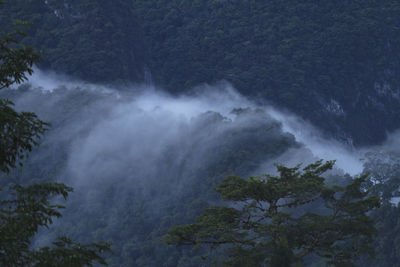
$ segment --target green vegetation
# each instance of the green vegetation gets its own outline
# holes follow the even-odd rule
[[[32,249],[31,244],[32,239],[41,226],[47,227],[51,224],[54,217],[61,217],[60,209],[64,206],[50,203],[54,196],[61,196],[66,199],[72,188],[59,183],[42,183],[25,186],[16,184],[1,188],[0,203],[0,262],[2,266],[93,266],[93,261],[106,266],[106,262],[99,254],[109,250],[109,244],[103,243],[95,243],[88,245],[83,245],[76,243],[65,237],[61,237],[50,247],[43,247],[39,249]],[[48,124],[40,120],[34,113],[24,112],[19,113],[13,109],[13,103],[6,99],[0,99],[0,171],[8,173],[18,165],[22,165],[22,161],[37,143],[47,129]],[[6,88],[14,84],[18,84],[27,79],[25,75],[32,73],[32,66],[38,59],[38,53],[29,47],[19,45],[17,38],[22,32],[17,28],[10,32],[3,32],[0,36],[0,89]]]
[[[226,176],[233,174],[243,176],[256,172],[265,159],[274,159],[298,146],[291,135],[284,135],[278,123],[271,121],[264,113],[251,110],[241,110],[236,121],[230,122],[218,114],[211,112],[192,118],[189,132],[183,131],[180,142],[169,144],[155,160],[151,155],[137,162],[138,158],[131,158],[126,162],[118,159],[118,168],[108,175],[96,170],[96,166],[87,165],[87,168],[79,169],[79,173],[84,173],[88,184],[75,186],[75,192],[70,196],[60,224],[55,228],[49,229],[50,237],[57,236],[60,232],[82,243],[88,243],[92,240],[107,240],[112,242],[114,254],[106,258],[110,266],[177,266],[184,267],[211,266],[212,260],[228,254],[223,250],[216,249],[210,252],[206,246],[192,252],[191,248],[166,246],[161,243],[161,237],[174,225],[191,224],[206,207],[224,204],[218,195],[212,188],[219,185]],[[76,157],[68,150],[77,139],[90,135],[92,128],[105,129],[97,125],[98,118],[111,119],[110,112],[115,106],[120,107],[121,103],[115,100],[108,102],[109,98],[84,89],[66,90],[61,88],[51,93],[21,89],[6,92],[13,100],[23,96],[29,98],[32,104],[42,103],[34,108],[42,117],[53,124],[40,146],[35,149],[20,171],[14,173],[20,181],[30,182],[32,178],[43,178],[61,177],[71,158]],[[381,196],[382,191],[386,192],[385,201],[380,208],[371,213],[378,234],[374,236],[375,241],[372,245],[376,252],[376,260],[366,259],[355,260],[358,266],[376,266],[391,267],[397,263],[398,256],[397,251],[399,209],[390,203],[389,187],[395,192],[398,166],[396,161],[379,160],[379,155],[370,154],[366,163],[366,169],[370,174],[365,184],[372,195]],[[327,185],[338,184],[344,187],[352,181],[350,177],[343,175],[332,176],[327,174]],[[369,182],[376,178],[389,183],[385,190],[379,189]],[[323,202],[317,202],[307,210],[314,211],[324,210]],[[133,134],[130,139],[133,145],[124,142],[124,147],[133,147],[136,151],[138,142]],[[310,266],[319,262],[317,258],[306,257],[304,266]],[[109,152],[110,157],[106,157],[107,162],[119,154]],[[209,136],[216,129],[224,129],[219,134]],[[75,181],[73,176],[65,176],[65,181]],[[201,256],[210,253],[210,257],[204,261]],[[139,132],[145,131],[144,124],[140,124]],[[143,172],[150,164],[152,172]],[[383,177],[393,177],[392,182],[386,181]],[[65,135],[70,129],[74,129],[72,134]],[[131,155],[128,148],[123,155]],[[74,125],[84,126],[75,130]],[[132,100],[123,98],[122,102]],[[248,125],[239,126],[247,121]],[[184,150],[184,158],[180,156]],[[151,144],[147,149],[154,148]]]
[[[23,38],[23,42],[43,50],[44,60],[39,67],[65,73],[81,79],[98,83],[140,82],[144,81],[144,70],[149,69],[156,83],[171,92],[179,93],[203,83],[212,83],[221,79],[228,80],[244,95],[267,101],[301,115],[337,138],[359,145],[371,144],[384,139],[386,132],[399,128],[398,118],[399,102],[396,97],[399,86],[400,42],[398,22],[400,18],[400,3],[396,0],[387,0],[324,2],[301,0],[282,1],[278,0],[264,1],[244,0],[224,1],[208,0],[198,1],[176,0],[167,1],[153,0],[112,1],[96,0],[39,1],[14,0],[0,10],[0,25],[6,26],[9,21],[22,18],[35,23],[28,37]]]
[[[42,247],[38,249],[31,249],[31,242],[32,239],[38,231],[40,227],[48,227],[52,222],[54,218],[61,217],[60,209],[65,208],[57,204],[53,204],[49,201],[55,196],[61,195],[66,199],[72,188],[68,187],[63,184],[55,183],[42,183],[24,187],[19,185],[15,185],[8,188],[1,189],[13,197],[3,197],[0,203],[0,231],[1,235],[0,242],[0,262],[2,266],[47,266],[51,267],[84,266],[93,266],[94,261],[104,265],[108,265],[100,255],[104,252],[109,250],[109,244],[103,243],[95,243],[88,245],[83,245],[72,241],[66,237],[60,237],[55,241],[51,247]]]
[[[400,31],[398,25],[400,18],[400,3],[394,0],[350,1],[331,1],[322,3],[317,1],[299,0],[283,1],[279,0],[263,1],[246,0],[220,1],[213,0],[195,1],[178,0],[166,1],[134,0],[134,12],[143,28],[150,55],[149,66],[156,81],[172,92],[182,92],[200,83],[217,81],[223,79],[230,81],[242,94],[271,102],[281,108],[286,108],[310,120],[331,135],[346,140],[350,135],[355,144],[369,144],[385,138],[385,132],[380,129],[394,130],[398,128],[399,103],[395,96],[399,87],[400,41]]]
[[[399,151],[394,148],[394,151],[390,151],[378,150],[370,152],[366,155],[365,168],[364,172],[370,175],[370,181],[367,187],[372,194],[381,198],[381,208],[375,210],[369,215],[374,221],[375,226],[379,233],[374,240],[374,247],[377,258],[373,261],[366,259],[362,259],[357,262],[359,266],[371,266],[375,267],[388,266],[395,266],[398,264],[400,255],[399,250],[400,214],[399,196],[400,180],[400,160]]]
[[[164,237],[164,241],[168,244],[197,246],[206,245],[214,248],[228,244],[228,260],[224,261],[224,266],[294,266],[303,262],[304,258],[309,255],[315,255],[327,259],[327,263],[337,266],[353,266],[351,260],[365,253],[373,254],[371,243],[376,232],[372,219],[367,216],[368,212],[379,206],[379,197],[375,196],[368,197],[368,192],[362,189],[362,185],[367,179],[366,175],[356,178],[346,187],[334,186],[329,187],[324,184],[325,180],[321,175],[333,167],[333,162],[318,162],[306,166],[301,172],[299,167],[289,168],[282,166],[276,166],[280,176],[265,175],[261,177],[252,177],[245,179],[235,176],[228,177],[216,189],[225,201],[229,201],[227,206],[216,206],[205,209],[203,214],[197,217],[196,223],[172,227]],[[320,205],[318,210],[310,209],[310,204],[321,200],[324,205]]]
[[[0,138],[0,171],[8,173],[11,168],[15,168],[18,160],[23,159],[26,152],[30,152],[33,146],[38,144],[37,141],[43,134],[46,129],[46,123],[38,119],[34,113],[26,112],[17,113],[13,108],[13,103],[6,99],[0,99],[0,123],[1,127]],[[24,22],[17,22],[12,32],[2,32],[0,38],[0,89],[6,88],[13,84],[19,84],[26,80],[26,75],[33,73],[32,66],[39,58],[39,54],[30,47],[22,46],[18,43],[17,38],[21,35],[25,35],[23,31],[19,28],[23,26]]]
[[[0,8],[0,25],[6,29],[10,21],[22,19],[33,23],[28,35],[21,39],[22,42],[43,51],[43,60],[39,66],[42,68],[60,72],[85,80],[98,83],[130,81],[143,81],[144,63],[144,57],[141,31],[130,11],[130,5],[125,0],[111,1],[81,1],[71,0],[65,3],[57,0],[39,1],[13,0]]]
[[[237,110],[234,121],[213,112],[205,112],[182,126],[178,142],[164,143],[158,155],[152,158],[153,143],[138,157],[129,149],[134,140],[124,143],[121,154],[116,155],[112,141],[119,129],[109,136],[110,150],[101,151],[91,164],[78,166],[76,171],[84,176],[76,180],[68,174],[73,147],[93,133],[93,127],[101,129],[101,122],[113,120],[124,113],[113,114],[114,108],[134,99],[123,91],[119,100],[84,88],[59,88],[51,92],[43,92],[24,85],[15,90],[3,90],[0,102],[0,168],[1,174],[0,211],[0,264],[50,266],[104,264],[101,252],[109,247],[102,243],[82,245],[97,240],[107,240],[113,243],[114,254],[107,254],[106,262],[113,266],[192,266],[211,265],[213,259],[239,264],[246,255],[246,264],[282,260],[258,251],[269,247],[290,262],[304,262],[305,266],[322,264],[326,260],[338,265],[351,260],[359,266],[393,267],[400,261],[400,208],[394,201],[399,195],[399,159],[396,153],[370,153],[367,158],[364,175],[353,180],[345,175],[327,176],[324,185],[319,173],[310,177],[302,176],[313,171],[279,167],[297,179],[308,178],[310,188],[296,182],[284,186],[285,191],[295,185],[301,199],[310,203],[297,202],[291,207],[277,207],[275,216],[264,212],[265,220],[257,223],[250,218],[246,230],[240,222],[244,215],[260,216],[252,202],[243,203],[238,196],[255,197],[247,189],[261,190],[274,188],[263,177],[245,180],[231,174],[244,177],[259,170],[260,165],[301,147],[292,136],[283,132],[280,124],[258,110]],[[242,93],[261,102],[269,102],[301,115],[335,137],[357,145],[374,143],[383,139],[387,131],[399,128],[400,4],[397,0],[341,1],[320,2],[301,0],[279,1],[173,0],[169,1],[153,0],[114,1],[96,0],[36,1],[14,0],[0,7],[0,26],[6,30],[0,37],[0,89],[21,83],[37,61],[38,53],[25,44],[42,50],[40,68],[53,70],[96,83],[122,83],[143,81],[143,71],[149,69],[156,83],[176,95],[202,83],[227,80]],[[60,216],[60,201],[68,196],[69,200],[58,224],[41,235],[56,241],[49,247],[37,248],[33,246],[38,232]],[[199,245],[210,240],[228,243],[210,251],[211,243],[193,251],[186,247],[175,248],[162,244],[161,239],[172,226],[185,224],[170,231],[166,238],[169,243]],[[27,35],[18,29],[26,26],[21,21],[13,31],[9,22],[18,19],[33,21]],[[73,195],[70,188],[55,181],[78,182]],[[331,211],[335,206],[346,217],[335,220]],[[369,252],[372,245],[377,259],[361,256],[362,252]],[[96,160],[111,164],[105,172],[96,164]],[[381,198],[380,208],[366,213],[376,202],[377,197]],[[34,107],[34,112],[19,112],[26,107]],[[65,237],[56,238],[60,233],[80,242],[76,243]],[[278,184],[283,181],[274,176],[267,176]],[[283,242],[271,238],[277,231]],[[213,222],[218,222],[223,228],[213,229]],[[275,230],[270,228],[274,218],[278,225]],[[213,187],[229,202],[223,202]],[[378,232],[370,244],[374,227]],[[324,244],[314,237],[322,234]],[[236,240],[249,242],[240,247]],[[142,130],[143,122],[134,126]],[[337,242],[337,237],[347,241]],[[354,225],[346,219],[354,219]]]
[[[62,234],[86,244],[92,240],[106,240],[112,243],[113,254],[105,259],[110,266],[199,266],[210,263],[201,258],[202,252],[165,246],[161,241],[162,237],[172,225],[188,223],[201,213],[203,208],[209,206],[209,202],[221,201],[213,190],[227,175],[234,174],[245,175],[254,171],[267,158],[274,158],[286,152],[289,148],[298,146],[291,135],[283,133],[279,124],[261,112],[250,110],[236,110],[237,118],[232,122],[217,113],[208,112],[195,117],[183,128],[178,142],[162,143],[161,148],[150,145],[144,150],[160,149],[159,155],[144,158],[135,156],[141,142],[147,142],[146,138],[139,139],[135,133],[147,132],[146,123],[138,124],[142,126],[133,132],[129,127],[122,127],[121,132],[127,131],[130,135],[129,142],[123,143],[127,155],[132,157],[108,165],[112,172],[103,172],[97,169],[98,165],[89,165],[78,174],[83,175],[80,186],[74,186],[74,193],[69,197],[61,222],[48,230],[50,238]],[[22,89],[6,92],[15,100],[20,93],[31,98],[32,103],[42,103],[41,107],[36,107],[40,116],[51,122],[52,126],[40,146],[33,152],[20,171],[14,172],[19,180],[27,182],[35,178],[43,182],[54,177],[74,183],[76,178],[69,173],[65,174],[68,164],[77,156],[69,151],[78,139],[92,134],[93,128],[106,131],[106,129],[92,122],[104,117],[109,120],[115,116],[109,111],[122,104],[102,97],[95,93],[81,89],[71,90],[58,89],[51,93],[45,93],[38,90],[26,91]],[[101,149],[98,154],[111,156],[105,158],[104,164],[110,164],[114,157],[120,157],[114,151],[104,153]],[[62,135],[83,122],[90,122],[70,135]],[[112,141],[106,140],[109,146],[119,146],[119,140]],[[88,156],[98,162],[98,155]]]

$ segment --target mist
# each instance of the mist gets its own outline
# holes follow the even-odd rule
[[[357,175],[363,171],[362,157],[369,148],[356,149],[332,139],[325,138],[317,128],[303,119],[272,107],[259,105],[239,94],[231,84],[223,81],[212,85],[202,84],[186,94],[173,96],[154,86],[138,85],[122,88],[91,84],[71,79],[65,76],[36,70],[27,84],[2,92],[2,96],[10,98],[18,110],[36,112],[40,118],[51,123],[51,128],[42,139],[40,146],[35,149],[22,168],[13,173],[17,180],[29,179],[33,182],[52,180],[63,182],[74,188],[74,193],[70,196],[61,220],[56,220],[49,233],[39,235],[35,244],[39,246],[47,243],[55,237],[64,234],[83,242],[94,240],[110,240],[114,245],[114,249],[121,253],[134,243],[146,244],[150,236],[162,236],[171,224],[190,222],[205,206],[220,201],[212,188],[217,185],[228,175],[249,176],[275,172],[275,163],[295,166],[301,162],[304,166],[319,159],[336,160],[334,173]],[[390,136],[385,146],[399,145],[399,133]],[[131,257],[142,257],[143,251]],[[188,204],[191,208],[182,215]],[[151,243],[150,247],[156,247],[160,244]]]
[[[214,112],[223,116],[225,120],[234,121],[237,117],[233,111],[237,109],[246,109],[257,110],[281,125],[282,131],[293,135],[296,141],[302,145],[306,150],[310,150],[312,157],[330,160],[335,159],[337,167],[352,175],[360,174],[362,170],[362,156],[368,148],[355,148],[324,136],[315,126],[303,119],[287,112],[280,111],[270,106],[260,106],[241,95],[228,83],[223,81],[213,85],[204,84],[195,88],[186,95],[173,96],[153,86],[140,85],[133,85],[128,88],[116,88],[79,81],[53,72],[46,72],[36,69],[26,85],[31,88],[14,99],[19,109],[37,112],[45,120],[54,120],[54,116],[49,115],[50,110],[56,110],[59,103],[74,95],[85,94],[93,94],[91,99],[83,103],[76,103],[75,109],[69,115],[65,114],[72,123],[63,126],[70,131],[84,128],[92,135],[88,139],[75,142],[82,142],[93,143],[100,133],[115,130],[114,134],[124,133],[136,135],[141,128],[152,133],[146,137],[141,138],[151,143],[151,136],[158,134],[157,140],[168,139],[181,139],[179,127],[189,127],[190,121],[202,114],[209,112]],[[104,146],[110,145],[111,139],[118,140],[119,138],[112,138],[108,135],[107,142],[99,142],[94,149],[97,150]],[[124,135],[122,144],[128,142],[129,138]],[[388,140],[393,143],[397,138],[391,136]],[[120,147],[120,143],[114,142],[112,146]],[[38,97],[41,102],[41,108],[37,106]],[[71,156],[70,161],[76,161],[75,157]],[[86,147],[84,143],[77,145]],[[117,148],[113,153],[117,153]]]

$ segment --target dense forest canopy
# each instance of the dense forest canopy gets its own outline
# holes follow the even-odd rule
[[[124,1],[54,1],[50,0],[46,1],[37,0],[33,1],[17,0],[0,7],[0,23],[6,27],[10,26],[10,22],[16,20],[25,20],[33,23],[28,36],[22,41],[43,52],[43,58],[40,67],[57,71],[93,82],[141,81],[143,75],[144,57],[141,30],[135,19],[131,17],[130,6]]]
[[[0,91],[0,97],[15,102],[15,112],[30,111],[52,125],[29,156],[23,159],[24,168],[9,167],[9,174],[2,173],[0,183],[3,188],[11,188],[16,183],[27,185],[52,182],[65,183],[75,189],[72,193],[65,187],[70,194],[63,216],[49,229],[39,229],[39,235],[27,241],[34,248],[47,247],[56,236],[65,235],[84,244],[103,239],[112,243],[113,255],[107,255],[106,262],[111,266],[211,266],[213,259],[220,260],[229,254],[229,249],[206,246],[194,251],[186,247],[176,248],[162,243],[162,238],[173,225],[191,224],[209,206],[224,205],[221,197],[213,190],[229,175],[245,177],[269,173],[273,177],[275,161],[292,167],[301,162],[304,166],[318,159],[316,150],[340,151],[338,158],[349,158],[363,166],[362,193],[380,199],[381,208],[368,213],[377,231],[373,244],[376,260],[361,256],[351,261],[358,266],[395,266],[400,260],[398,225],[400,214],[397,202],[399,195],[399,133],[390,133],[400,127],[399,108],[400,3],[396,0],[340,1],[273,0],[269,1],[210,0],[192,1],[133,0],[129,1],[79,0],[11,0],[0,6],[0,24],[3,29],[11,29],[14,20],[25,20],[33,23],[25,36],[19,36],[15,41],[38,48],[43,59],[28,83]],[[345,188],[354,181],[347,171],[336,168],[323,175],[327,185]],[[298,138],[308,131],[326,145],[315,148]],[[324,266],[323,260],[312,254],[304,258],[304,266]],[[296,122],[291,132],[283,118],[288,118],[287,111]],[[389,132],[390,139],[381,146],[356,150],[360,146],[381,144]],[[323,211],[323,203],[317,202],[311,207],[316,211]],[[368,150],[361,162],[358,157]]]
[[[25,19],[34,23],[31,34],[23,41],[42,50],[45,56],[41,67],[63,72],[85,80],[97,82],[142,82],[150,71],[156,83],[171,92],[182,92],[201,83],[211,83],[223,79],[229,81],[242,93],[298,113],[324,129],[332,136],[357,145],[365,145],[384,140],[386,132],[398,128],[399,63],[400,37],[400,4],[394,0],[324,2],[299,0],[291,1],[217,1],[213,0],[195,1],[176,0],[172,1],[104,1],[96,0],[84,1],[27,1],[17,0],[0,9],[0,24],[5,25],[13,19]]]

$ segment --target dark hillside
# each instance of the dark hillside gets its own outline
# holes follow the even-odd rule
[[[351,144],[360,145],[373,144],[384,140],[385,134],[400,127],[399,113],[400,107],[399,74],[400,58],[400,3],[394,0],[348,1],[330,1],[326,2],[298,0],[286,1],[224,1],[220,0],[188,1],[181,0],[163,1],[150,0],[116,1],[91,0],[87,1],[27,1],[17,0],[4,6],[0,12],[0,23],[4,25],[13,19],[22,18],[33,22],[32,35],[26,38],[25,42],[43,50],[44,60],[41,67],[65,73],[93,82],[142,82],[149,68],[155,83],[174,93],[184,92],[198,84],[215,82],[224,79],[232,83],[241,93],[296,113],[320,127],[329,135]]]
[[[91,82],[102,83],[134,81],[144,81],[145,61],[144,47],[141,29],[131,11],[131,6],[125,1],[56,1],[52,0],[42,1],[38,0],[32,1],[16,0],[0,7],[0,24],[9,26],[11,21],[18,19],[26,20],[33,23],[28,36],[22,41],[43,51],[43,60],[40,65],[41,68],[59,72]]]
[[[289,109],[310,120],[337,138],[360,145],[373,143],[385,139],[385,132],[400,127],[399,104],[400,4],[396,1],[347,1],[343,2],[295,1],[143,1],[137,0],[135,12],[141,20],[151,52],[151,69],[156,80],[171,91],[182,91],[199,83],[225,79],[231,82],[241,92]]]

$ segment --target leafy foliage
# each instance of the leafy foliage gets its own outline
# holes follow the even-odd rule
[[[18,21],[13,24],[16,26],[11,32],[2,31],[0,37],[0,62],[2,63],[0,66],[0,89],[6,88],[15,83],[19,84],[27,79],[26,74],[32,74],[33,70],[32,68],[33,64],[39,60],[39,53],[28,46],[20,45],[17,39],[22,36],[26,36],[25,32],[20,29],[20,25],[27,27],[31,24],[23,21]]]
[[[15,0],[0,8],[0,23],[4,30],[9,21],[21,18],[36,23],[24,37],[18,30],[2,33],[1,41],[7,43],[0,57],[9,64],[0,65],[3,85],[23,81],[24,69],[29,72],[38,53],[18,44],[19,40],[44,50],[42,67],[56,70],[91,81],[141,80],[144,66],[148,65],[156,81],[172,92],[179,92],[199,83],[227,79],[244,94],[264,98],[310,119],[318,125],[346,140],[350,134],[357,144],[366,144],[383,138],[387,130],[398,128],[399,102],[396,97],[399,86],[399,4],[396,0],[331,2],[319,3],[301,0],[285,1],[190,1],[182,0],[164,1],[154,0],[116,1],[110,2],[102,0],[35,1]],[[224,176],[233,173],[244,175],[254,169],[263,157],[274,157],[294,144],[287,140],[275,139],[268,143],[266,139],[262,128],[230,133],[216,141],[220,144],[209,152],[214,163],[192,170],[193,158],[185,159],[181,167],[172,159],[179,154],[174,147],[164,156],[168,159],[160,174],[166,180],[149,195],[162,195],[159,205],[165,212],[154,216],[147,216],[152,207],[141,195],[140,189],[120,197],[121,188],[114,184],[107,186],[96,210],[84,211],[77,199],[70,207],[89,220],[82,221],[80,215],[71,219],[69,234],[89,241],[99,237],[113,240],[119,253],[112,260],[113,265],[148,266],[164,264],[168,266],[199,266],[198,254],[164,247],[157,241],[171,225],[189,223],[216,195],[209,189],[219,183]],[[393,266],[399,261],[398,234],[398,208],[391,203],[392,197],[398,196],[398,166],[377,161],[365,167],[371,173],[368,189],[371,194],[382,197],[382,208],[370,213],[380,234],[374,244],[377,249],[376,266]],[[1,171],[8,172],[18,165],[36,144],[47,126],[32,113],[17,113],[10,101],[3,99],[0,104],[0,125],[10,129],[1,133],[0,146]],[[38,149],[56,151],[44,160],[25,161],[20,180],[29,183],[38,178],[50,181],[65,166],[68,142],[45,141],[46,146]],[[94,96],[84,92],[74,93],[60,91],[55,94],[72,94],[52,114],[52,124],[58,127],[81,109]],[[114,225],[124,222],[121,228],[110,229],[107,209],[115,211],[120,221],[112,220]],[[179,183],[175,170],[180,168],[191,183]],[[178,198],[171,200],[170,191],[179,191]],[[109,199],[121,200],[112,206]],[[373,264],[367,259],[360,266]],[[200,148],[193,144],[193,151]],[[1,153],[6,150],[14,153]]]
[[[45,131],[48,124],[40,120],[34,113],[28,112],[17,113],[13,108],[13,103],[6,99],[0,99],[0,170],[8,173],[11,168],[15,168],[18,162],[22,164],[19,160],[24,158],[28,154],[25,152],[31,152],[33,146],[38,144],[38,140]],[[27,46],[19,45],[17,37],[26,34],[17,27],[13,31],[9,32],[3,31],[0,36],[0,89],[6,88],[13,84],[19,84],[27,79],[26,75],[33,72],[32,65],[39,60],[39,56],[38,52]],[[28,24],[24,22],[20,22],[16,25],[23,25],[27,26]]]
[[[376,259],[372,261],[368,259],[362,258],[357,262],[359,266],[367,265],[377,267],[389,267],[397,265],[399,261],[400,253],[399,241],[400,239],[400,208],[399,204],[400,172],[400,158],[396,147],[389,147],[394,151],[381,149],[377,149],[366,154],[364,166],[364,172],[369,174],[370,180],[366,185],[372,195],[381,197],[381,208],[375,210],[369,215],[374,221],[378,234],[373,243],[376,254]]]
[[[38,140],[45,131],[48,124],[40,120],[34,113],[28,112],[24,112],[18,113],[12,108],[13,104],[12,102],[6,99],[0,99],[0,129],[1,127],[0,136],[0,170],[7,173],[10,171],[10,168],[16,168],[18,162],[22,167],[22,161],[27,154],[32,151],[33,146],[38,145]]]
[[[371,241],[376,231],[367,213],[379,205],[379,197],[367,197],[368,192],[364,192],[361,187],[366,180],[368,176],[361,176],[345,187],[336,186],[328,187],[324,185],[324,178],[320,175],[333,167],[333,162],[329,161],[323,164],[319,161],[306,167],[300,172],[299,166],[292,168],[277,166],[279,176],[265,175],[261,177],[251,177],[247,180],[236,176],[227,177],[216,189],[225,201],[230,201],[231,206],[218,206],[205,209],[204,213],[197,218],[196,223],[172,227],[164,237],[166,243],[178,246],[185,245],[199,246],[208,244],[212,247],[218,247],[222,245],[229,245],[228,260],[224,262],[225,266],[260,266],[264,264],[271,266],[290,266],[297,263],[301,263],[304,257],[312,253],[328,260],[327,262],[336,266],[351,266],[351,259],[365,253],[372,254]],[[306,210],[298,211],[303,207],[318,200],[324,202],[324,209],[318,213]]]
[[[369,174],[369,183],[367,187],[370,191],[373,194],[381,197],[383,203],[390,203],[392,199],[400,196],[400,157],[397,151],[395,152],[386,151],[378,150],[368,152],[365,156],[364,173]]]
[[[79,243],[71,241],[68,237],[59,237],[58,241],[53,242],[55,247],[42,247],[37,251],[33,251],[32,255],[30,258],[30,264],[33,266],[46,266],[50,267],[57,266],[63,267],[64,266],[98,266],[92,262],[97,262],[102,265],[107,265],[106,261],[100,256],[100,254],[111,251],[109,250],[110,244],[100,242],[87,245],[83,245]]]
[[[156,150],[157,154],[147,154],[144,158],[140,149],[142,144],[156,139],[143,137],[143,133],[148,131],[150,125],[164,123],[157,121],[144,121],[141,128],[122,126],[119,131],[127,133],[129,144],[120,139],[118,133],[113,132],[114,138],[107,140],[106,145],[100,143],[95,146],[98,151],[109,151],[92,154],[86,161],[96,159],[97,165],[89,164],[83,172],[79,167],[70,166],[72,160],[76,159],[76,154],[70,152],[71,147],[79,145],[79,151],[83,152],[86,142],[76,142],[81,138],[96,133],[104,136],[102,124],[98,121],[116,121],[113,111],[118,110],[135,99],[125,95],[118,99],[83,88],[56,89],[50,93],[21,87],[17,90],[4,91],[6,95],[26,109],[32,110],[52,125],[39,147],[35,149],[20,171],[14,172],[18,180],[29,182],[34,176],[42,182],[57,177],[64,181],[84,181],[87,185],[77,186],[66,204],[62,220],[45,232],[49,239],[55,238],[60,232],[74,240],[84,243],[89,243],[93,240],[106,240],[113,243],[113,255],[107,255],[107,263],[111,266],[148,266],[195,267],[210,263],[211,259],[205,263],[201,257],[204,251],[192,251],[188,248],[175,249],[165,245],[159,240],[173,224],[191,223],[211,201],[219,201],[217,193],[212,188],[222,182],[227,175],[235,174],[244,176],[257,170],[266,159],[279,157],[290,149],[299,147],[292,135],[283,132],[280,124],[261,111],[250,109],[235,110],[232,121],[216,112],[206,112],[193,118],[177,130],[179,134],[171,140],[166,140],[156,147],[154,142],[143,148],[145,152]],[[132,116],[147,118],[148,113],[139,111],[132,114],[117,115],[126,117],[132,120]],[[119,160],[120,152],[118,148],[122,143],[127,158]],[[100,171],[102,162],[107,162],[110,172]],[[80,177],[65,171],[66,169],[76,171]],[[164,137],[161,132],[154,135]],[[20,101],[21,97],[30,101]],[[114,154],[116,159],[108,158]],[[122,117],[118,121],[125,121]],[[43,104],[36,106],[38,102]],[[109,155],[104,157],[98,155]]]
[[[42,183],[24,187],[16,184],[7,190],[14,196],[0,201],[0,263],[4,266],[93,266],[92,261],[97,261],[102,264],[106,265],[106,262],[100,257],[100,253],[109,250],[109,244],[103,243],[96,243],[89,245],[83,245],[76,243],[65,237],[60,237],[58,241],[52,243],[56,247],[43,247],[38,250],[31,250],[31,240],[37,232],[40,227],[48,227],[52,222],[54,217],[62,217],[59,211],[63,206],[50,203],[50,199],[54,196],[62,195],[65,199],[73,189],[62,184],[54,183]]]
[[[73,242],[65,237],[61,237],[58,241],[53,243],[55,247],[44,247],[38,250],[32,250],[31,243],[33,237],[42,226],[47,227],[52,223],[53,217],[62,217],[59,211],[63,206],[49,203],[51,198],[61,195],[65,200],[73,188],[57,183],[42,183],[28,186],[14,185],[9,188],[2,187],[2,193],[0,203],[0,262],[2,266],[93,266],[92,262],[96,261],[106,266],[106,262],[99,254],[109,250],[110,245],[105,243],[96,243],[88,245],[83,245]],[[38,145],[38,140],[47,129],[48,124],[40,120],[33,112],[17,112],[12,107],[13,103],[6,99],[0,99],[0,171],[7,173],[18,164],[22,166],[21,160],[31,151],[34,145]],[[29,47],[21,46],[15,37],[24,33],[16,29],[11,32],[3,32],[0,38],[0,89],[6,88],[14,84],[18,84],[27,79],[26,75],[33,73],[32,66],[39,58],[38,52]]]

